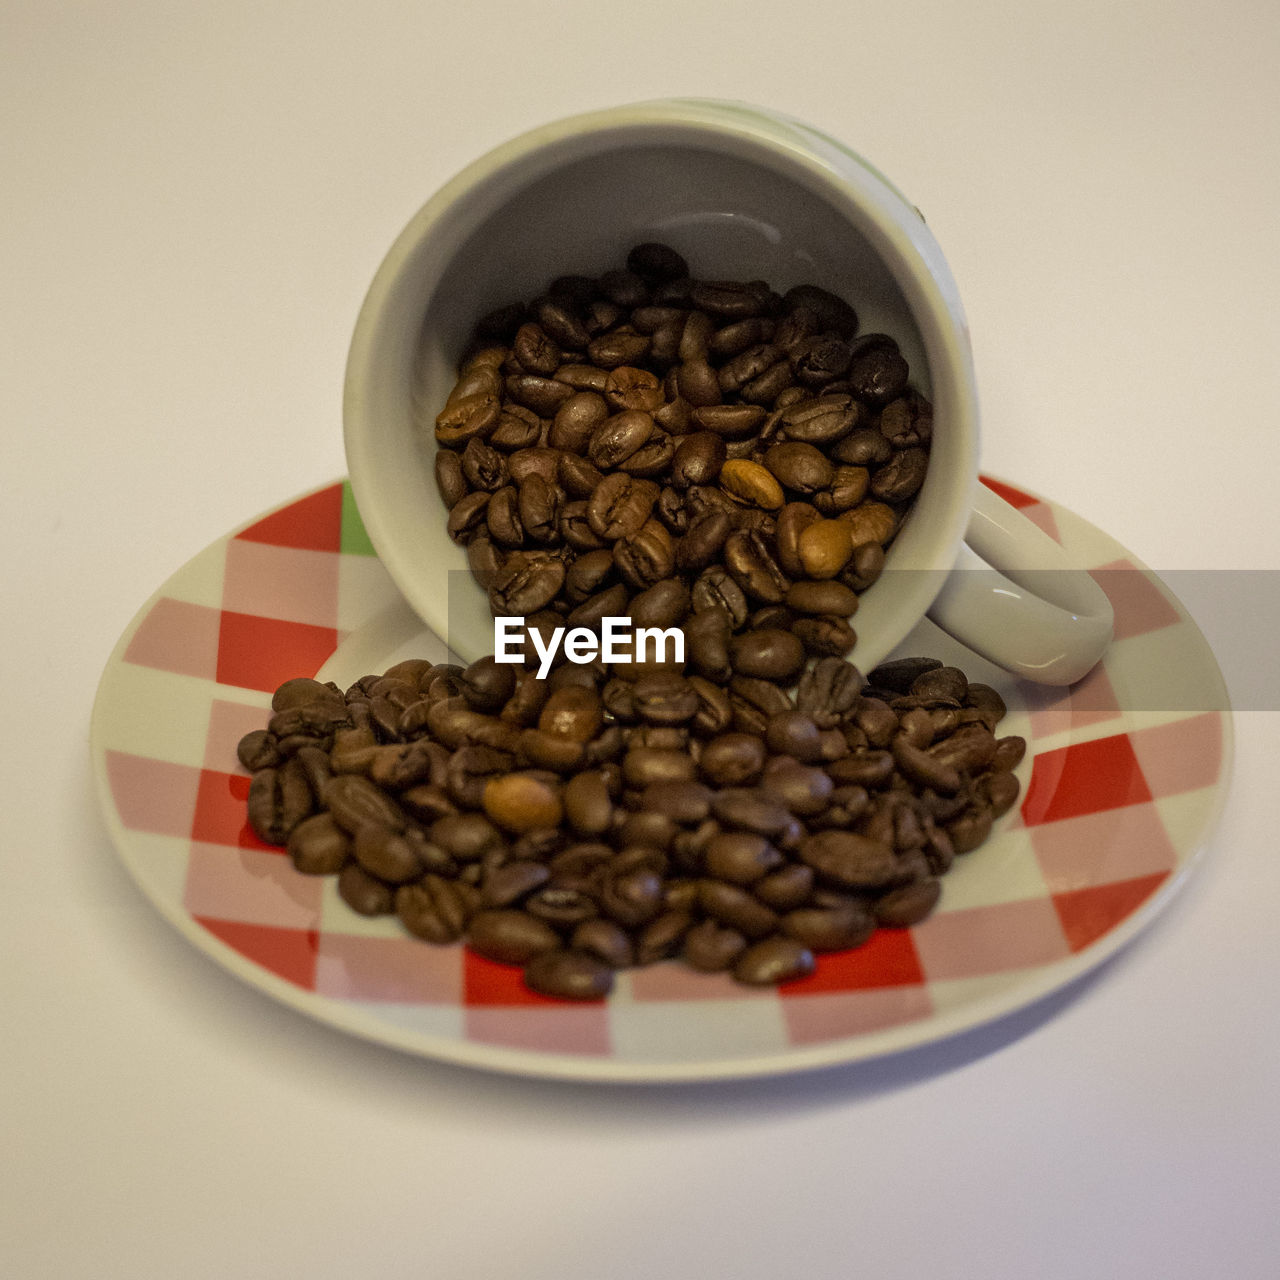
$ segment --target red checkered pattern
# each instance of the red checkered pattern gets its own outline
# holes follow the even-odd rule
[[[323,879],[299,875],[279,850],[262,845],[244,820],[248,780],[233,756],[240,735],[266,722],[265,694],[290,677],[315,674],[338,647],[343,520],[354,509],[336,484],[273,512],[186,567],[135,626],[120,661],[132,670],[129,697],[138,716],[167,717],[162,672],[206,682],[208,714],[198,740],[166,759],[108,740],[101,759],[127,864],[156,896],[172,898],[191,938],[242,975],[314,1014],[426,1052],[437,1052],[442,1039],[493,1065],[529,1052],[641,1068],[774,1056],[825,1045],[870,1043],[881,1033],[918,1026],[922,1040],[943,1008],[953,1011],[974,979],[1045,989],[1046,976],[1079,972],[1073,958],[1096,947],[1104,954],[1119,930],[1169,885],[1200,843],[1182,811],[1200,805],[1208,819],[1227,753],[1225,715],[1213,710],[1145,723],[1124,710],[1125,664],[1140,662],[1147,636],[1175,634],[1191,660],[1205,662],[1202,640],[1154,578],[1068,512],[1002,482],[983,482],[1083,557],[1117,608],[1117,640],[1105,663],[1069,691],[1019,686],[1011,707],[1026,713],[1031,736],[1021,805],[1001,823],[993,844],[961,861],[962,873],[1012,860],[1025,869],[1016,893],[972,875],[962,896],[911,930],[880,930],[862,949],[821,957],[813,976],[763,992],[666,964],[625,974],[610,1000],[573,1007],[528,992],[517,971],[456,948],[434,948],[407,937],[393,919],[371,922],[349,914]],[[137,670],[157,672],[155,705],[138,706]],[[370,618],[396,600],[389,585],[385,601],[366,594]],[[1181,798],[1177,826],[1164,807]]]

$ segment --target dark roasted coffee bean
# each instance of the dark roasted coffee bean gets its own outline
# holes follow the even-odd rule
[[[462,470],[461,461],[458,454],[448,449],[438,449],[435,457],[434,470],[438,491],[446,509],[451,509],[468,493],[468,485]]]
[[[524,983],[534,992],[557,999],[583,1001],[602,999],[611,991],[614,981],[612,968],[597,956],[585,950],[557,948],[539,953],[530,959],[524,966]]]
[[[808,527],[821,521],[821,514],[810,503],[794,502],[785,505],[778,514],[774,542],[778,562],[783,571],[792,579],[803,578],[806,573],[804,562],[800,558],[799,543],[802,535]]]
[[[609,830],[612,823],[614,810],[608,787],[603,774],[598,771],[587,771],[576,774],[567,781],[563,795],[563,801],[566,818],[576,833],[585,837],[602,835]]]
[[[718,477],[727,455],[725,441],[720,435],[710,431],[699,431],[683,437],[676,448],[671,467],[671,483],[681,490],[696,485],[706,485],[714,483]]]
[[[688,910],[668,910],[661,913],[642,927],[637,934],[635,945],[635,960],[638,965],[649,965],[670,957],[678,951],[685,936],[696,919]]]
[[[772,321],[762,317],[755,317],[730,323],[716,330],[708,341],[708,352],[721,359],[735,356],[771,339],[774,327]]]
[[[606,369],[612,369],[622,366],[635,366],[643,363],[648,353],[651,343],[651,337],[633,331],[629,332],[619,328],[592,338],[587,347],[587,354],[592,363]]]
[[[704,821],[710,813],[711,793],[706,787],[694,782],[668,782],[651,784],[641,794],[639,803],[641,811],[652,811],[667,814],[673,821],[685,824],[694,824]]]
[[[610,371],[607,378],[604,397],[615,411],[641,411],[651,414],[661,407],[665,401],[660,381],[656,375],[645,369],[624,365]]]
[[[436,944],[448,944],[458,941],[462,936],[468,920],[478,905],[478,896],[475,889],[456,880],[428,873],[418,882],[401,886],[395,891],[394,908],[406,930],[415,936]]]
[[[603,474],[588,459],[569,453],[562,453],[558,465],[558,479],[561,486],[572,499],[587,500],[603,478]]]
[[[762,342],[734,354],[720,368],[717,375],[721,392],[727,395],[737,392],[776,364],[783,356],[782,350],[773,344]],[[716,348],[716,341],[726,330],[720,330],[712,339],[712,352],[720,355]]]
[[[752,784],[759,778],[765,764],[766,753],[761,737],[743,733],[726,733],[713,738],[704,744],[698,763],[701,772],[708,782],[718,787],[740,787]]]
[[[651,748],[638,748],[628,751],[622,762],[624,776],[629,786],[640,789],[657,782],[693,781],[698,767],[692,757],[684,752],[676,750],[662,750]]]
[[[933,743],[928,752],[936,761],[971,774],[991,764],[997,751],[997,742],[993,734],[981,723],[963,725],[947,736]]]
[[[727,693],[707,679],[696,675],[686,677],[699,697],[699,708],[690,724],[690,731],[699,737],[711,737],[727,731],[732,723],[732,704]]]
[[[242,766],[252,773],[278,765],[281,760],[277,740],[273,734],[263,728],[252,731],[241,738],[237,746],[237,756]]]
[[[347,862],[338,875],[337,884],[339,894],[351,909],[362,915],[370,917],[391,914],[394,910],[394,891],[390,886],[366,872],[357,862]]]
[[[783,600],[790,583],[773,556],[767,539],[757,531],[738,530],[727,538],[723,550],[725,564],[733,579],[747,596],[768,603],[778,603]]]
[[[727,441],[742,441],[757,432],[765,420],[766,412],[762,406],[751,404],[723,404],[704,401],[701,405],[685,393],[691,404],[695,405],[692,416],[694,424],[702,431],[711,432]]]
[[[905,777],[918,786],[930,789],[944,795],[953,795],[960,789],[961,779],[957,769],[909,742],[901,733],[892,743],[892,751],[895,762]]]
[[[853,712],[858,702],[862,679],[856,668],[837,658],[821,658],[801,677],[797,690],[796,701],[797,709],[809,716],[820,729],[831,728],[840,723]],[[897,728],[895,716],[893,727]]]
[[[885,558],[884,548],[878,542],[864,542],[855,546],[850,560],[838,576],[841,582],[855,592],[865,591],[879,579],[884,568]]]
[[[626,256],[627,269],[635,274],[649,279],[662,281],[680,279],[689,275],[688,263],[676,250],[662,242],[644,242],[633,247]]]
[[[497,712],[505,705],[515,691],[516,682],[515,669],[509,664],[500,664],[491,656],[486,656],[469,665],[460,679],[462,696],[474,711],[489,714]]]
[[[699,705],[698,693],[682,676],[671,674],[646,675],[635,682],[633,692],[635,714],[645,724],[660,726],[676,726],[688,723],[697,712]]]
[[[522,406],[509,402],[504,405],[497,425],[487,439],[487,443],[495,449],[508,453],[536,446],[542,431],[542,421],[537,414]]]
[[[807,652],[817,657],[843,657],[852,652],[856,643],[856,633],[845,619],[837,616],[826,615],[798,619],[794,625],[794,632],[803,644]]]
[[[603,471],[613,470],[637,452],[655,432],[656,425],[651,414],[639,410],[629,409],[614,414],[598,426],[592,434],[587,449],[590,461]]]
[[[516,859],[491,868],[487,871],[480,887],[480,903],[483,908],[503,908],[513,906],[546,883],[551,874],[547,866],[540,862],[526,859]]]
[[[461,464],[465,478],[470,488],[492,493],[505,483],[507,472],[505,459],[500,452],[479,440],[474,439],[468,442],[461,456]]]
[[[751,885],[783,864],[784,856],[762,836],[751,832],[731,831],[714,835],[705,847],[705,866],[707,874],[717,879],[744,886]]]
[[[789,588],[785,603],[796,612],[813,615],[852,616],[858,607],[858,599],[855,592],[840,582],[830,579],[819,581],[804,581],[795,583]]]
[[[573,304],[572,295],[562,294],[563,302],[551,299],[542,302],[537,309],[537,318],[543,330],[564,349],[578,351],[585,350],[591,337],[571,308]]]
[[[685,626],[687,660],[696,671],[708,679],[722,683],[727,682],[733,673],[729,655],[729,645],[731,634],[731,619],[724,608],[714,605],[697,611]],[[695,585],[694,602],[698,599],[697,589]]]
[[[553,418],[557,411],[574,393],[574,389],[561,381],[535,374],[517,374],[508,378],[505,385],[508,396],[518,404],[532,411],[542,418]]]
[[[770,290],[757,282],[715,281],[697,281],[693,286],[691,297],[694,306],[714,316],[729,320],[743,319],[759,315],[764,312],[771,300]]]
[[[630,616],[635,627],[653,627],[666,628],[676,626],[688,616],[691,608],[691,596],[688,588],[680,578],[667,578],[633,597],[630,603]]]
[[[560,945],[560,937],[550,925],[522,911],[509,910],[480,910],[470,919],[467,930],[467,944],[471,950],[486,958],[503,963],[523,965],[540,953],[553,950]]]
[[[613,556],[616,570],[625,583],[635,590],[642,591],[670,577],[675,569],[675,548],[670,534],[659,521],[650,519],[635,533],[621,537],[614,543]]]
[[[648,520],[659,495],[659,487],[650,480],[633,478],[622,473],[615,473],[605,477],[593,492],[588,502],[587,517],[592,531],[602,538],[612,541],[635,535]]]
[[[873,405],[884,405],[902,394],[906,387],[909,374],[907,362],[893,346],[876,346],[855,355],[848,367],[847,377],[854,395],[860,400]]]
[[[799,854],[802,860],[828,881],[845,888],[859,888],[876,887],[890,883],[897,875],[897,863],[893,849],[889,844],[850,831],[840,830],[826,830],[807,837],[799,844]]]
[[[339,872],[351,856],[351,839],[336,823],[330,813],[324,812],[306,818],[293,828],[287,839],[287,851],[295,868],[301,873],[314,875],[330,875]]]
[[[811,312],[822,329],[834,331],[847,340],[853,337],[858,327],[858,318],[856,312],[845,300],[830,292],[815,285],[799,285],[787,291],[782,300],[790,310],[802,307]]]
[[[675,563],[680,572],[695,573],[711,565],[721,553],[723,546],[733,529],[732,519],[727,512],[720,510],[709,511],[692,521],[684,535],[675,543]]]
[[[977,785],[977,792],[991,805],[993,817],[1000,817],[1011,808],[1016,801],[1020,790],[1019,780],[1012,773],[1004,770],[993,770],[979,779]]]
[[[814,952],[825,952],[847,950],[860,946],[871,937],[876,927],[877,919],[862,901],[849,896],[843,903],[822,907],[801,907],[787,913],[782,919],[783,931]]]
[[[876,471],[870,481],[870,492],[877,498],[885,502],[898,503],[904,502],[915,496],[923,483],[928,466],[928,454],[922,448],[914,447],[896,452],[891,459]]]
[[[830,333],[817,336],[800,343],[789,352],[790,363],[797,381],[808,387],[820,388],[843,376],[850,367],[851,353],[849,345],[836,334]]]
[[[1021,763],[1026,751],[1026,740],[1018,736],[1010,735],[997,740],[996,750],[991,761],[992,768],[997,770],[1012,771]]]
[[[356,860],[363,869],[383,882],[395,885],[417,879],[423,872],[424,868],[411,843],[400,834],[385,827],[371,825],[360,828],[354,835],[352,851]]]
[[[758,900],[745,888],[721,880],[703,879],[698,887],[698,904],[704,913],[721,924],[735,929],[749,939],[763,938],[774,932],[779,922],[778,914]]]
[[[694,925],[683,937],[681,957],[693,968],[702,972],[720,972],[731,968],[747,946],[747,940],[739,931],[712,919],[706,919]]]
[[[561,362],[562,353],[554,339],[537,323],[527,322],[519,328],[514,336],[512,345],[515,358],[526,372],[548,376],[554,373]]]
[[[823,757],[822,745],[818,728],[810,718],[798,711],[791,710],[769,718],[766,729],[765,740],[769,751],[779,756],[789,756],[806,765],[819,763]]]
[[[880,925],[894,927],[909,927],[922,921],[932,912],[941,895],[941,882],[933,877],[928,877],[888,891],[877,898],[873,906],[875,921]]]
[[[500,415],[499,400],[497,396],[487,393],[479,393],[462,398],[447,406],[437,417],[435,423],[435,437],[438,443],[450,447],[456,447],[473,438],[485,438],[491,434],[497,425]]]
[[[570,940],[572,947],[591,955],[612,969],[629,968],[636,960],[629,935],[615,922],[601,918],[592,918],[579,923],[574,929]]]
[[[793,492],[813,494],[830,486],[835,476],[835,469],[832,464],[816,446],[799,441],[789,441],[771,446],[764,455],[764,464],[780,483]]]
[[[799,639],[790,632],[777,629],[756,629],[735,637],[730,642],[730,657],[734,671],[741,675],[766,679],[786,684],[798,677],[805,660],[804,648]]]
[[[554,599],[564,581],[565,567],[562,560],[541,553],[513,552],[504,563],[489,589],[490,604],[495,615],[525,617],[542,609]]]
[[[482,814],[473,812],[446,815],[433,822],[429,831],[430,841],[459,862],[470,863],[479,861],[487,854],[505,848],[505,842],[496,827]]]
[[[609,407],[603,396],[593,391],[586,390],[574,392],[557,410],[548,435],[548,443],[550,447],[577,453],[584,453],[593,435],[609,417]]]
[[[587,501],[579,500],[573,502],[565,503],[560,507],[559,532],[565,544],[580,556],[585,553],[606,548],[608,544],[594,533],[589,525]]]
[[[779,804],[766,792],[741,788],[730,788],[720,791],[713,799],[712,805],[714,816],[724,827],[772,837],[784,832],[794,820],[785,807]]]
[[[567,685],[556,689],[548,698],[539,716],[538,729],[544,733],[569,739],[578,743],[584,743],[594,738],[603,726],[604,707],[594,686]]]
[[[338,825],[353,836],[363,827],[369,825],[384,827],[394,831],[402,831],[406,823],[406,815],[395,801],[365,777],[354,775],[335,775],[326,786],[322,800],[323,805],[331,812]]]
[[[816,398],[799,401],[783,410],[780,421],[781,428],[787,440],[803,442],[826,448],[849,434],[859,425],[860,412],[856,403],[848,395],[828,394]]]

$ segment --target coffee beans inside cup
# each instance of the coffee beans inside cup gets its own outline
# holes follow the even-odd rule
[[[724,609],[734,633],[761,624],[791,630],[810,657],[843,656],[854,650],[857,597],[878,579],[890,544],[926,479],[932,430],[931,403],[910,384],[910,370],[892,335],[861,332],[853,305],[816,285],[803,284],[779,295],[765,283],[695,280],[683,258],[667,245],[635,245],[622,265],[596,277],[560,276],[537,298],[504,306],[481,319],[447,403],[426,413],[422,426],[436,441],[435,471],[450,536],[463,545],[495,615],[525,617],[533,627],[598,627],[603,617],[644,615],[661,627],[682,626],[711,600]]]
[[[287,681],[274,694],[270,722],[239,743],[239,761],[252,773],[247,818],[260,839],[285,847],[298,872],[336,876],[339,893],[353,912],[396,916],[409,934],[438,945],[460,942],[493,961],[522,966],[527,985],[543,995],[572,1000],[604,997],[620,969],[672,959],[755,986],[782,982],[812,973],[817,954],[860,946],[879,928],[906,928],[932,912],[953,859],[976,848],[1016,800],[1024,740],[995,733],[1006,708],[997,692],[932,659],[889,662],[864,679],[845,659],[824,656],[802,672],[788,632],[767,627],[727,643],[727,620],[720,609],[708,613],[726,638],[720,676],[563,665],[547,681],[487,657],[466,668],[410,660],[342,689],[306,678]]]

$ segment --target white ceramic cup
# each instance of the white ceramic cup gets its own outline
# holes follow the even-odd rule
[[[1105,595],[1044,532],[977,482],[979,413],[967,326],[953,277],[919,211],[878,172],[842,144],[797,121],[749,105],[706,100],[663,100],[585,114],[537,128],[489,152],[447,183],[414,215],[378,269],[358,318],[348,358],[344,405],[346,453],[355,500],[380,559],[415,611],[466,662],[493,651],[493,624],[485,593],[470,579],[465,550],[450,541],[434,478],[432,421],[456,381],[456,364],[478,318],[501,304],[537,296],[555,276],[619,267],[632,244],[656,239],[674,246],[702,279],[762,279],[780,292],[802,282],[822,285],[855,305],[862,330],[893,334],[910,366],[913,382],[934,404],[934,433],[927,479],[888,553],[885,575],[861,598],[853,662],[867,671],[886,658],[924,614],[972,649],[1016,675],[1050,685],[1074,682],[1095,664],[1112,636],[1112,613]]]

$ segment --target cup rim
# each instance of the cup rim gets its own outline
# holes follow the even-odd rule
[[[390,575],[423,619],[437,626],[439,590],[419,584],[412,570],[421,563],[419,551],[411,560],[376,494],[376,432],[367,410],[367,390],[377,376],[389,324],[406,289],[429,297],[465,238],[503,203],[548,172],[621,146],[706,144],[752,162],[763,163],[832,206],[881,258],[912,314],[924,348],[935,406],[943,399],[948,407],[949,457],[945,475],[934,465],[909,519],[890,550],[893,569],[931,570],[899,576],[894,609],[872,620],[873,644],[861,629],[853,658],[869,666],[883,659],[928,610],[954,563],[971,513],[978,473],[979,415],[968,330],[951,271],[918,210],[861,156],[801,123],[764,108],[713,99],[657,99],[577,114],[539,125],[492,148],[455,174],[416,210],[383,257],[361,304],[348,352],[344,383],[344,441],[353,492],[372,543]]]

